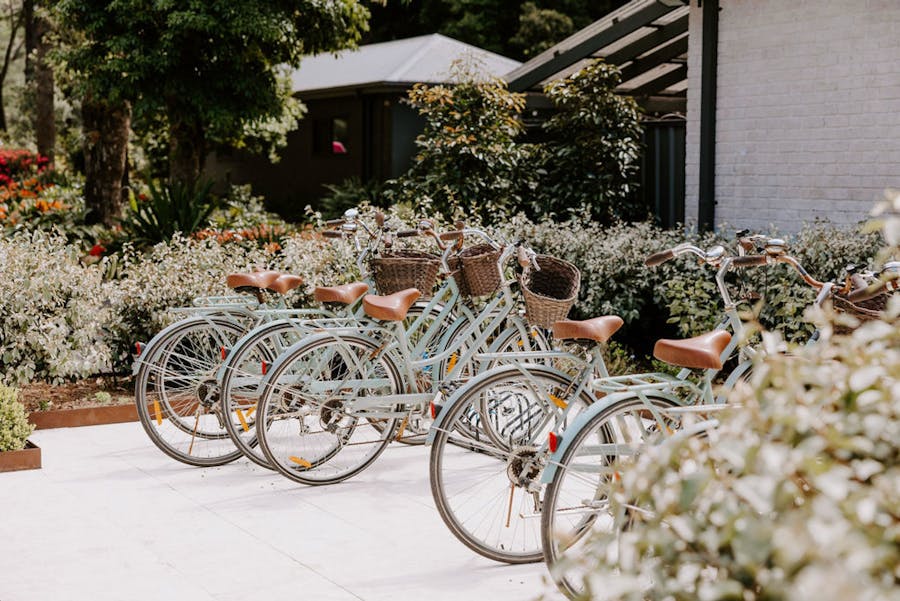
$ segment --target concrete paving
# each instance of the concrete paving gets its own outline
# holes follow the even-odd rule
[[[346,483],[324,487],[303,487],[244,460],[220,468],[195,469],[170,459],[155,448],[137,423],[34,432],[31,439],[42,448],[44,468],[34,471],[0,474],[0,601],[132,601],[153,600],[230,601],[244,600],[377,601],[485,599],[496,601],[558,598],[542,564],[510,566],[495,563],[470,552],[449,533],[434,507],[429,488],[426,449],[394,444],[366,471]]]

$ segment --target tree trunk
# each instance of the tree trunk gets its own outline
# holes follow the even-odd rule
[[[38,153],[49,158],[53,164],[56,139],[56,129],[54,109],[54,73],[47,56],[49,49],[47,41],[50,30],[50,24],[45,18],[37,18],[35,25],[36,42],[34,68],[35,88],[35,103],[36,115],[35,124],[36,142]]]
[[[36,25],[34,15],[34,0],[23,0],[22,10],[24,29],[25,55],[25,64],[24,71],[26,83],[30,83],[33,79],[34,69],[34,52],[36,49]]]
[[[205,137],[203,128],[198,120],[188,120],[175,118],[172,111],[169,111],[169,143],[170,147],[169,160],[169,181],[191,184],[199,179],[205,156]]]
[[[131,110],[130,104],[126,103],[116,106],[111,106],[104,102],[85,98],[82,104],[82,113],[84,130],[85,178],[84,194],[87,211],[86,223],[102,223],[107,226],[112,226],[117,218],[121,216],[122,206],[122,182],[125,173],[128,137],[130,128]]]

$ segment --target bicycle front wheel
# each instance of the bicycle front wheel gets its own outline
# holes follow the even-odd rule
[[[572,441],[563,454],[551,483],[547,486],[541,519],[541,535],[544,558],[559,589],[570,598],[581,598],[585,593],[586,568],[578,561],[592,542],[591,533],[600,531],[611,532],[618,522],[610,511],[609,501],[611,485],[621,477],[621,473],[647,445],[657,443],[679,428],[678,420],[665,410],[679,405],[675,401],[663,398],[650,398],[646,401],[633,397],[611,405],[590,420],[576,432],[571,430],[565,433]]]
[[[430,455],[430,477],[432,493],[440,515],[453,534],[471,550],[493,560],[513,564],[539,561],[542,557],[540,534],[540,515],[543,491],[541,475],[547,456],[545,441],[549,432],[564,426],[569,417],[567,411],[574,415],[591,401],[587,394],[573,400],[566,397],[571,382],[568,376],[541,366],[527,367],[527,375],[514,367],[507,366],[487,372],[459,391],[459,396],[436,432]],[[509,445],[497,446],[478,423],[480,408],[499,398],[507,400],[503,406],[518,412],[519,420],[510,414],[506,419],[519,425]],[[551,398],[566,399],[567,410],[552,403]]]
[[[294,481],[311,485],[319,485],[340,482],[364,470],[381,454],[392,438],[400,411],[389,403],[378,404],[378,396],[398,394],[402,387],[399,371],[374,341],[361,336],[323,334],[308,340],[282,359],[265,380],[257,411],[256,431],[260,446],[268,462],[283,475]],[[358,406],[365,400],[365,407]]]

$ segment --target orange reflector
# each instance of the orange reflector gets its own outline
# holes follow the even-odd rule
[[[226,349],[223,345],[221,348],[221,358],[224,360],[226,357]]]
[[[567,403],[562,399],[550,393],[549,397],[552,402],[559,408],[564,409],[567,407]]]
[[[266,361],[262,361],[261,364],[261,371],[262,375],[266,375],[267,373],[268,365]]]
[[[561,437],[554,432],[550,432],[548,435],[548,442],[549,448],[551,452],[556,452],[558,448]]]
[[[158,425],[162,426],[162,414],[159,401],[154,399],[153,406],[154,406],[155,418]]]
[[[437,409],[435,403],[431,402],[433,403],[430,403],[430,414],[432,419],[436,419]]]
[[[302,458],[294,456],[289,456],[289,460],[303,467],[307,468],[311,468],[312,464],[306,460]]]
[[[249,431],[249,426],[242,411],[239,409],[234,409],[242,428],[245,432]]]
[[[141,355],[143,349],[143,345],[139,342],[135,343],[136,354],[139,356]]]
[[[517,343],[518,346],[520,347],[524,347],[524,342],[523,340],[519,340]]]
[[[458,360],[458,355],[455,353],[453,353],[450,358],[448,362],[447,372],[448,371],[449,372],[453,370]]]

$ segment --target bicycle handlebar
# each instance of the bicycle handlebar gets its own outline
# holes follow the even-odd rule
[[[331,238],[335,239],[344,237],[344,232],[337,230],[326,230],[321,232],[322,236],[326,238]]]
[[[731,265],[738,267],[746,267],[767,265],[768,261],[768,255],[747,255],[731,258]]]
[[[675,257],[675,252],[671,249],[655,253],[646,258],[644,263],[648,267],[655,267]]]

